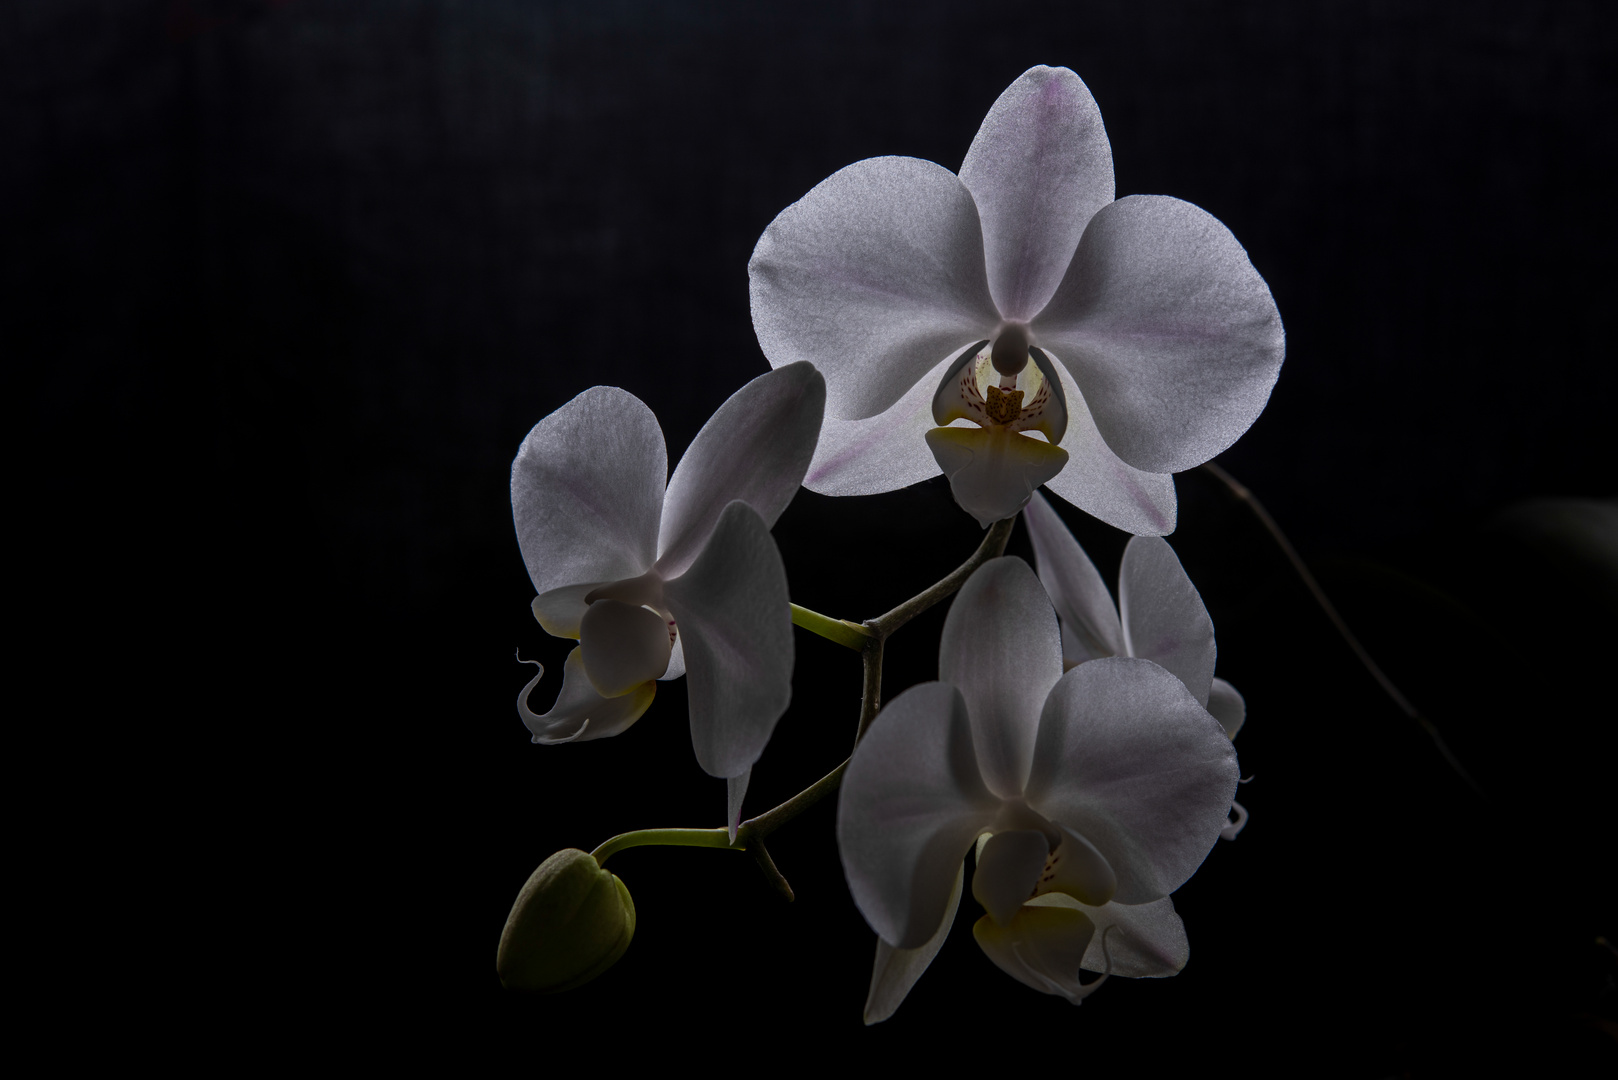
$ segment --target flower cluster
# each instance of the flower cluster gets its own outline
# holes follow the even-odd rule
[[[529,879],[502,939],[498,969],[507,985],[554,991],[594,978],[627,949],[635,919],[626,885],[600,865],[621,847],[662,843],[745,848],[786,888],[763,845],[769,831],[839,785],[837,840],[852,899],[879,938],[865,1015],[868,1024],[890,1017],[945,941],[967,884],[984,911],[973,936],[997,966],[1028,987],[1078,1003],[1110,976],[1163,977],[1180,971],[1190,952],[1171,896],[1247,817],[1233,798],[1239,775],[1232,741],[1246,714],[1242,696],[1216,676],[1213,622],[1167,542],[1177,514],[1172,474],[1206,461],[1238,439],[1265,405],[1283,357],[1282,325],[1267,287],[1229,231],[1201,209],[1165,196],[1114,197],[1111,153],[1094,99],[1071,70],[1033,67],[995,101],[957,173],[917,158],[879,157],[844,167],[785,210],[764,231],[748,264],[754,326],[772,370],[744,386],[713,415],[669,477],[662,431],[648,406],[616,387],[591,388],[534,426],[512,463],[512,511],[541,626],[576,641],[551,709],[536,714],[527,703],[544,670],[523,688],[517,707],[536,744],[555,745],[620,735],[649,710],[659,682],[687,676],[692,746],[703,770],[728,782],[725,828],[624,833],[595,851],[558,853]],[[889,491],[943,473],[955,500],[990,532],[969,564],[911,602],[915,611],[959,589],[943,626],[937,681],[907,688],[877,713],[882,639],[914,611],[854,624],[794,607],[770,529],[800,486],[835,496]],[[743,823],[740,810],[750,775],[790,702],[794,623],[864,652],[868,675],[860,737],[846,765],[780,808]],[[1116,607],[1097,570],[1037,489],[1041,486],[1133,536],[1123,558]],[[1000,553],[1020,511],[1032,539],[1039,571]]]
[[[939,681],[914,687],[890,702],[852,757],[839,806],[837,836],[854,901],[881,938],[866,1016],[869,1023],[889,1016],[948,934],[965,854],[982,837],[971,891],[987,912],[973,934],[996,965],[1031,987],[1079,1001],[1092,989],[1079,984],[1080,967],[1140,976],[1170,974],[1183,962],[1183,932],[1170,906],[1135,912],[1142,905],[1161,905],[1200,866],[1223,826],[1237,781],[1236,756],[1222,728],[1173,674],[1146,660],[1107,657],[1063,672],[1060,632],[1048,598],[1032,571],[1017,558],[988,562],[966,583],[947,616],[940,650]],[[1098,963],[1093,943],[1098,923],[1124,931]]]

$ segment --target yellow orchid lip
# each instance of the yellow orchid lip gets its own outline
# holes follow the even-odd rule
[[[924,438],[945,475],[949,478],[955,500],[984,526],[1015,515],[1027,504],[1036,488],[1058,474],[1069,460],[1067,451],[1002,425],[979,428],[941,427],[927,431]]]

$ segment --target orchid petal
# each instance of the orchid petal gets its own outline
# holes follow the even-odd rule
[[[1096,928],[1084,912],[1065,907],[1046,906],[1034,907],[1024,906],[1006,926],[997,925],[990,915],[983,917],[974,925],[973,934],[985,954],[1002,970],[1019,981],[1041,992],[1064,997],[1076,1005],[1099,985],[1099,981],[1086,985],[1080,983],[1080,969]]]
[[[1065,469],[1045,484],[1050,491],[1105,523],[1137,535],[1162,535],[1173,531],[1176,520],[1176,496],[1172,475],[1139,470],[1121,460],[1105,442],[1071,373],[1058,355],[1056,367],[1066,398],[1068,426],[1061,442],[1071,457]]]
[[[793,650],[789,594],[781,558],[763,520],[748,504],[739,501],[727,505],[705,546],[685,574],[666,583],[665,594],[682,640],[688,682],[692,739],[698,762],[711,776],[736,777],[757,760],[790,700]]]
[[[986,561],[968,580],[957,595],[945,620],[940,646],[939,679],[959,688],[970,717],[977,760],[988,788],[1003,799],[1021,796],[1028,776],[1042,707],[1049,692],[1062,676],[1061,645],[1055,616],[1044,590],[1026,563],[1011,556]]]
[[[1058,287],[1088,221],[1115,196],[1112,155],[1098,107],[1084,83],[1069,69],[1039,66],[1029,69],[999,96],[982,123],[961,167],[959,178],[972,195],[981,217],[990,291],[1001,314],[1008,320],[1028,321],[1044,307]]]
[[[943,361],[894,404],[880,414],[861,420],[840,420],[829,418],[824,420],[813,460],[804,479],[804,486],[817,493],[834,496],[876,494],[908,486],[939,475],[939,468],[926,443],[924,434],[935,425],[930,410],[931,388],[951,361]]]
[[[1064,370],[1042,349],[1030,348],[1029,353],[1033,369],[1039,373],[1039,388],[1035,392],[1032,400],[1025,405],[1022,417],[1014,423],[1014,430],[1039,430],[1051,444],[1060,444],[1065,435],[1068,423],[1068,412],[1065,387],[1060,373]],[[1025,374],[1018,382],[1030,381]]]
[[[598,386],[585,391],[539,422],[524,439],[512,465],[511,492],[514,521],[522,554],[536,592],[543,595],[559,587],[634,577],[653,565],[668,463],[662,433],[651,410],[633,395],[614,387]]]
[[[953,498],[985,528],[997,521],[1017,515],[1036,488],[1059,473],[1069,460],[1066,450],[1004,428],[937,427],[926,431],[925,441],[943,472],[949,477]]]
[[[1214,628],[1202,600],[1169,544],[1159,537],[1135,537],[1127,544],[1120,567],[1119,608],[1127,654],[1152,661],[1176,674],[1205,708],[1208,704],[1216,656]]]
[[[584,667],[593,687],[604,697],[616,697],[642,683],[654,680],[668,668],[671,644],[666,621],[657,612],[608,599],[591,604],[582,621],[580,642]]]
[[[589,606],[583,598],[604,582],[585,582],[550,590],[536,597],[531,604],[531,609],[536,619],[547,633],[553,636],[576,639],[580,636],[582,617]]]
[[[1089,906],[1098,907],[1109,902],[1117,891],[1117,877],[1105,857],[1088,840],[1055,822],[1062,839],[1051,855],[1037,886],[1037,893],[1062,892]]]
[[[658,547],[658,568],[665,578],[679,575],[690,565],[728,502],[740,499],[754,508],[767,526],[772,526],[798,490],[814,452],[824,410],[825,381],[812,365],[796,362],[755,378],[730,397],[703,426],[675,468],[665,495]]]
[[[1238,776],[1235,752],[1223,730],[1175,676],[1147,660],[1111,656],[1074,667],[1053,687],[1041,717],[1026,798],[1031,807],[1094,844],[1118,876],[1117,902],[1137,905],[1167,896],[1187,880],[1205,858],[1225,823]]]
[[[1038,830],[1014,830],[995,833],[979,850],[972,886],[973,896],[998,924],[1004,925],[1009,922],[1034,891],[1050,853],[1046,835]]]
[[[750,782],[752,769],[750,767],[738,775],[727,778],[727,825],[730,842],[734,845],[741,818],[741,812],[745,794]]]
[[[878,938],[870,988],[864,1011],[864,1023],[868,1026],[886,1020],[894,1013],[935,957],[949,936],[963,894],[964,862],[958,868],[953,888],[946,906],[945,915],[936,933],[925,944],[913,949],[899,949]]]
[[[1209,712],[1221,723],[1228,737],[1233,740],[1245,721],[1245,701],[1240,693],[1228,682],[1215,676],[1213,679],[1207,706]]]
[[[526,706],[527,697],[539,680],[538,674],[524,689],[517,700],[519,714],[532,734],[534,744],[555,744],[604,738],[618,734],[630,727],[649,707],[655,695],[655,683],[647,682],[620,696],[605,699],[595,691],[584,670],[580,648],[575,647],[570,653],[563,666],[563,684],[554,706],[545,714],[535,714]]]
[[[954,686],[939,682],[916,685],[898,696],[882,710],[851,756],[840,790],[837,817],[839,851],[851,893],[864,918],[884,941],[899,949],[919,949],[937,934],[946,910],[950,888],[975,837],[992,821],[1000,803],[983,783],[976,760],[966,702]]]
[[[1164,978],[1178,974],[1189,960],[1189,946],[1183,924],[1169,897],[1141,905],[1107,904],[1099,907],[1085,906],[1066,894],[1048,893],[1030,900],[1028,906],[1068,907],[1081,911],[1095,924],[1097,932],[1087,949],[1081,965],[1087,971],[1104,972],[1130,978]]]
[[[1038,574],[1061,620],[1064,666],[1125,652],[1123,634],[1116,606],[1100,574],[1072,534],[1042,496],[1036,493],[1023,513],[1035,554]]]
[[[1182,471],[1208,460],[1235,442],[1249,428],[1267,401],[1284,357],[1284,334],[1271,292],[1227,227],[1191,203],[1163,196],[1132,196],[1103,207],[1088,224],[1061,286],[1030,327],[1040,345],[1056,351],[1075,375],[1106,444],[1129,465],[1159,473]]]
[[[972,197],[954,174],[934,163],[904,156],[865,159],[838,171],[776,217],[760,238],[749,263],[752,317],[759,343],[773,367],[807,359],[818,366],[827,380],[827,415],[837,419],[861,419],[885,411],[943,360],[992,332],[1001,320],[988,291],[978,213]]]
[[[685,670],[684,651],[682,642],[676,630],[668,665],[663,674],[658,677],[658,681],[670,681],[684,676]]]

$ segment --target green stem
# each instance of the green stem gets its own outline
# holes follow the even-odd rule
[[[638,830],[612,837],[597,848],[591,853],[599,865],[603,865],[611,855],[623,849],[650,845],[700,847],[733,849],[727,828],[695,829],[663,828]],[[745,850],[739,835],[734,850]]]
[[[856,651],[862,651],[872,635],[866,627],[843,620],[834,619],[794,603],[791,605],[792,623],[817,635]]]
[[[991,526],[976,552],[963,564],[938,583],[880,617],[861,625],[825,616],[796,604],[791,605],[793,624],[862,653],[864,678],[856,746],[880,710],[882,665],[885,639],[902,625],[957,591],[980,565],[1003,553],[1017,519],[1009,518]],[[650,829],[621,834],[610,839],[592,853],[600,865],[617,850],[644,845],[663,845],[708,847],[750,851],[768,881],[789,901],[795,898],[791,887],[775,865],[764,842],[766,837],[838,789],[850,761],[846,760],[821,779],[774,808],[739,825],[735,844],[730,843],[726,829]]]

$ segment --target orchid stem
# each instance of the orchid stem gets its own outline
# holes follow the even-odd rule
[[[718,848],[744,850],[739,835],[737,844],[731,845],[727,828],[703,829],[662,828],[639,830],[617,835],[604,842],[591,853],[599,865],[604,865],[610,856],[620,850],[641,846],[678,846]]]
[[[743,822],[738,829],[738,845],[748,840],[769,835],[838,788],[849,763],[845,760],[829,773],[799,793],[769,811]]]
[[[1017,520],[1014,516],[997,522],[990,527],[976,552],[957,569],[933,586],[876,619],[868,620],[863,624],[878,637],[884,639],[905,623],[956,592],[982,563],[1002,555]]]
[[[1362,664],[1397,707],[1422,728],[1450,768],[1481,798],[1486,798],[1482,789],[1450,750],[1435,724],[1421,713],[1402,693],[1374,660],[1346,623],[1277,523],[1251,491],[1220,466],[1211,461],[1200,466],[1225,486],[1237,500],[1245,503],[1276,542],[1321,609]]]
[[[862,651],[873,634],[866,627],[843,620],[834,619],[792,602],[791,607],[792,623],[817,635],[856,651]]]
[[[796,604],[791,605],[793,624],[862,653],[864,676],[856,746],[880,710],[882,667],[885,639],[902,625],[959,590],[972,573],[985,562],[1003,554],[1016,520],[1014,516],[992,525],[974,555],[944,579],[889,612],[862,625],[825,616]],[[838,789],[849,763],[847,759],[826,775],[773,809],[740,823],[734,843],[730,842],[727,829],[647,829],[614,836],[591,853],[600,865],[614,852],[635,846],[656,845],[722,848],[750,852],[771,885],[789,901],[794,899],[793,890],[774,862],[764,843],[766,837]]]

